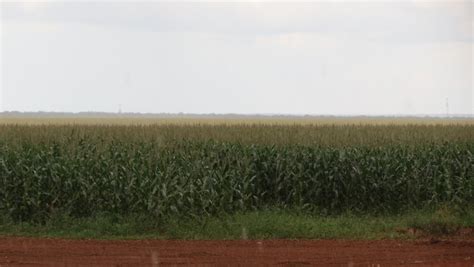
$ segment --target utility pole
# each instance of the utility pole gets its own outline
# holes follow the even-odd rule
[[[123,105],[119,104],[119,109],[118,114],[122,114],[122,106]]]

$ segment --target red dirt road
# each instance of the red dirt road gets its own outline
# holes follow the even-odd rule
[[[267,240],[259,241],[166,241],[154,240],[120,241],[74,240],[21,238],[0,237],[0,266],[147,266],[188,265],[208,266],[215,265],[235,265],[244,266],[255,265],[312,266],[448,266],[474,266],[474,240],[444,241],[435,242],[425,241],[399,241],[395,240],[367,241],[324,240],[316,241]]]

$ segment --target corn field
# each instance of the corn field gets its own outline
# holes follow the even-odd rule
[[[316,213],[335,214],[347,211],[366,213],[377,212],[395,213],[400,211],[448,204],[462,207],[474,204],[474,125],[234,125],[114,125],[0,125],[0,214],[16,221],[44,221],[57,214],[79,217],[88,217],[99,213],[122,214],[142,214],[160,219],[172,216],[204,216],[276,208],[305,210]]]

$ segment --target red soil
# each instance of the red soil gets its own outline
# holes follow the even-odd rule
[[[179,264],[204,266],[215,265],[235,265],[246,266],[253,265],[316,266],[398,266],[402,265],[421,266],[474,266],[474,240],[442,241],[399,241],[395,240],[365,241],[329,240],[311,241],[273,240],[251,241],[168,241],[152,240],[118,241],[76,240],[21,238],[0,237],[0,266],[36,266],[40,265],[61,266],[152,266],[175,265]]]

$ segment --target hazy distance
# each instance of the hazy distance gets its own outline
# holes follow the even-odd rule
[[[1,111],[118,112],[120,106],[123,112],[164,113],[310,114],[347,115],[473,114],[473,86],[473,3],[469,1],[337,1],[294,3],[274,3],[267,1],[229,2],[127,2],[105,1],[87,2],[49,1],[7,2],[0,2],[1,13],[0,50]]]

